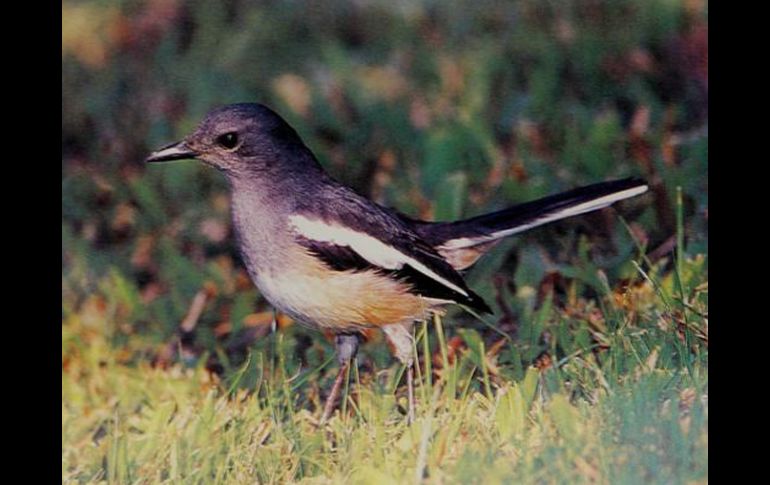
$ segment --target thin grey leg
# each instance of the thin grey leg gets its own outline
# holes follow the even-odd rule
[[[406,366],[409,408],[407,418],[408,423],[413,423],[415,416],[414,381],[414,360],[413,339],[411,331],[412,324],[399,323],[395,324],[386,325],[382,327],[388,341],[392,344],[394,352],[397,358]]]
[[[321,424],[325,423],[331,416],[333,412],[340,394],[349,367],[358,350],[359,342],[359,338],[358,334],[340,334],[335,337],[335,343],[337,356],[340,367],[332,388],[330,393],[326,401],[321,419]]]
[[[410,361],[407,365],[407,375],[408,397],[408,408],[407,423],[410,424],[414,422],[415,416],[415,410],[414,387],[414,362]]]

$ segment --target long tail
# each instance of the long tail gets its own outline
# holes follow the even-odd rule
[[[466,269],[501,239],[550,222],[601,209],[621,200],[640,195],[648,190],[647,182],[636,177],[619,180],[599,183],[579,188],[508,208],[500,211],[483,215],[460,221],[431,223],[412,221],[419,234],[432,245],[458,270]]]

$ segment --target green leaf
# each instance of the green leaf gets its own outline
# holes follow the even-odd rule
[[[569,399],[562,394],[554,394],[549,405],[549,412],[553,420],[554,425],[561,436],[568,440],[575,440],[578,436],[578,430],[580,418],[580,413],[569,401]]]

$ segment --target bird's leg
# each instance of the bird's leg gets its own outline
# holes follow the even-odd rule
[[[386,325],[382,327],[387,339],[391,344],[396,357],[406,366],[407,389],[408,395],[408,408],[407,420],[410,424],[414,421],[415,415],[414,384],[414,355],[412,330],[412,324],[399,323],[395,324]]]
[[[408,406],[407,423],[410,424],[414,422],[415,416],[414,383],[413,385],[414,377],[414,362],[412,358],[407,364],[407,376],[408,398]]]
[[[330,393],[326,401],[321,419],[321,423],[325,423],[330,417],[334,409],[341,390],[344,379],[347,374],[347,370],[349,366],[349,360],[340,365],[339,370]]]
[[[350,365],[357,352],[359,344],[359,338],[358,334],[338,334],[335,338],[336,353],[340,367],[332,388],[330,393],[326,401],[321,419],[321,423],[325,423],[331,416],[337,401]]]

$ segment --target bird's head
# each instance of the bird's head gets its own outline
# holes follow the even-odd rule
[[[305,170],[312,167],[318,168],[317,161],[303,143],[293,128],[276,113],[264,105],[253,103],[243,103],[228,105],[211,111],[198,126],[194,132],[182,140],[154,151],[145,162],[161,162],[186,159],[198,159],[232,176],[238,176],[279,171]]]

